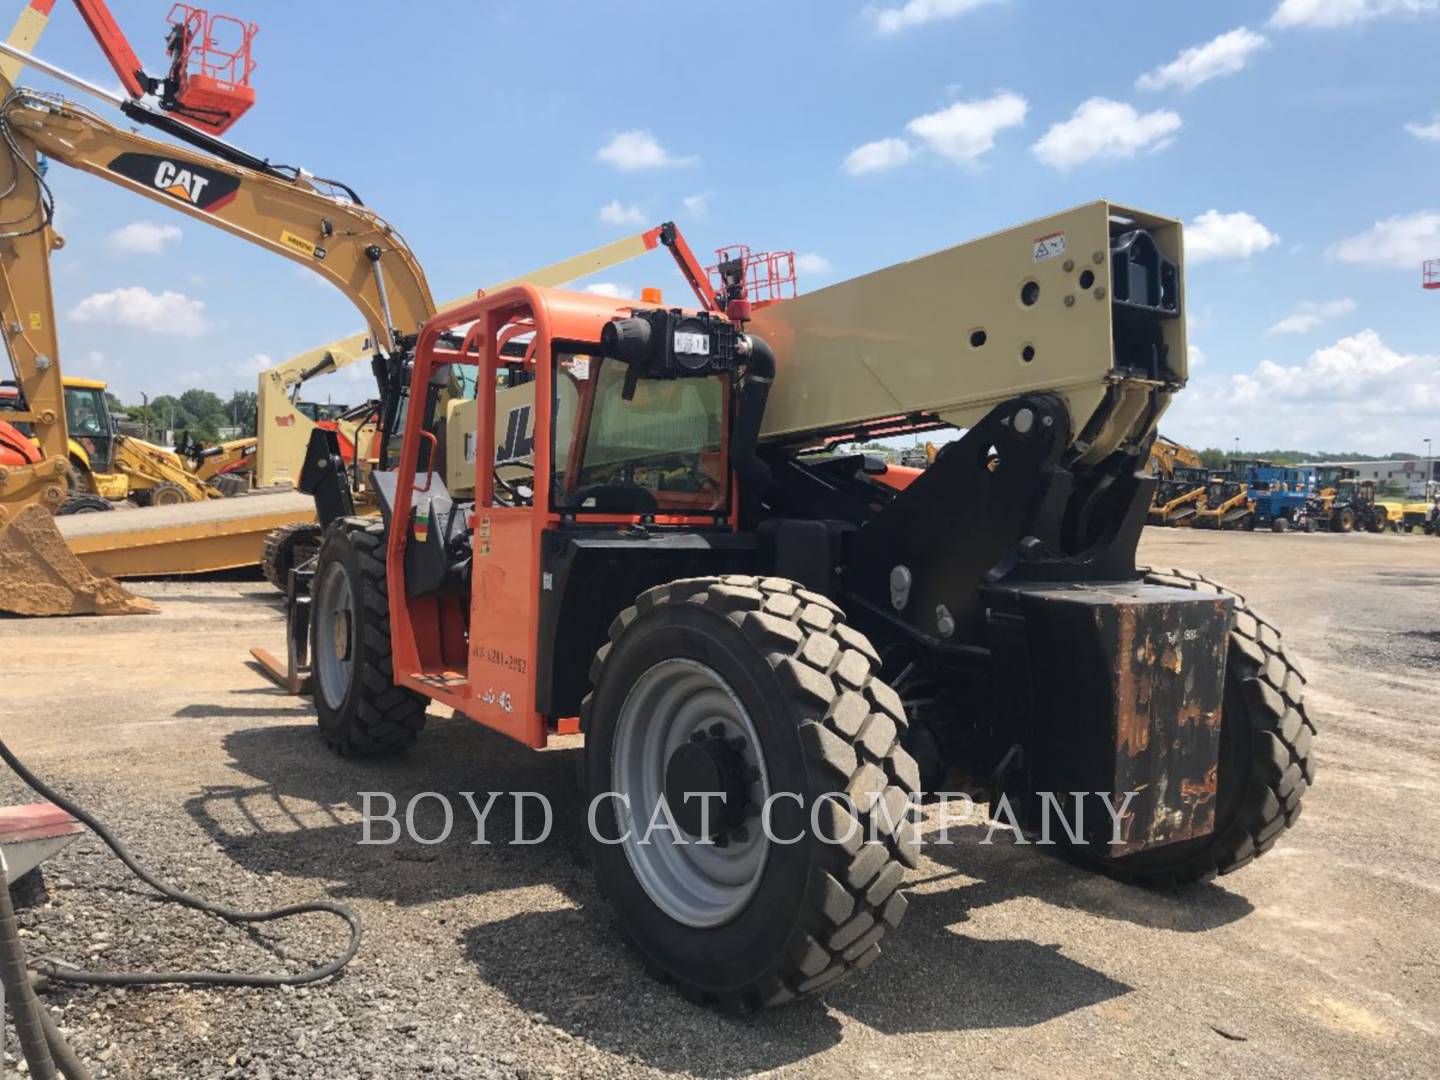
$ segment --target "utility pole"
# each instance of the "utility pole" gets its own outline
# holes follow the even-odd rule
[[[1429,437],[1422,439],[1426,446],[1424,474],[1422,485],[1422,495],[1427,497],[1432,490],[1432,484],[1435,479],[1432,455],[1432,441]]]
[[[143,437],[145,441],[150,441],[150,421],[149,398],[147,393],[142,392],[143,432]]]

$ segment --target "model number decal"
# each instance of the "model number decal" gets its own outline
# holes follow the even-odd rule
[[[282,230],[281,240],[283,244],[299,252],[317,260],[323,260],[327,254],[325,249],[287,230]]]
[[[1062,231],[1037,238],[1033,241],[1033,257],[1036,262],[1051,258],[1066,253],[1066,234]]]

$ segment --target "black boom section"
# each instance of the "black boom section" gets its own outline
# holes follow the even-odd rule
[[[542,546],[538,667],[536,675],[537,711],[548,716],[576,716],[589,685],[589,668],[598,648],[606,642],[610,623],[647,588],[682,578],[731,573],[759,573],[758,541],[754,535],[717,532],[564,528],[545,532]]]
[[[1079,474],[1066,467],[1065,454],[1071,440],[1068,413],[1060,398],[1032,394],[1003,403],[938,455],[936,461],[850,538],[843,578],[846,597],[899,631],[937,647],[983,644],[986,635],[981,587],[1005,582],[1135,580],[1134,554],[1153,482],[1136,475],[1136,455],[1120,452]]]

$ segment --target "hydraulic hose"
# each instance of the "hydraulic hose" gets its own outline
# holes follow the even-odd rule
[[[53,1080],[58,1076],[41,1017],[44,1011],[32,986],[26,968],[26,956],[23,943],[19,936],[14,909],[8,885],[0,880],[0,934],[0,978],[9,1001],[20,1046],[31,1075],[39,1080]]]
[[[183,891],[163,881],[134,857],[125,844],[95,817],[36,777],[0,738],[0,757],[28,787],[84,824],[104,842],[132,873],[168,900],[237,925],[269,922],[309,913],[328,913],[346,922],[350,937],[344,950],[331,961],[299,974],[199,971],[123,972],[93,971],[50,964],[32,965],[30,969],[54,981],[95,985],[126,986],[166,984],[269,987],[304,985],[326,979],[343,969],[358,952],[362,933],[359,917],[347,906],[328,900],[310,901],[269,910],[247,911],[208,901]],[[10,905],[7,889],[7,895],[0,907],[0,920]],[[7,975],[6,990],[11,991]]]

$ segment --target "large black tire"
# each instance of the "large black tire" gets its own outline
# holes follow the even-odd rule
[[[1316,731],[1303,706],[1304,676],[1284,651],[1279,632],[1249,607],[1242,596],[1196,573],[1179,569],[1148,572],[1146,582],[1233,598],[1236,618],[1230,634],[1222,709],[1220,754],[1215,830],[1207,836],[1117,858],[1099,857],[1088,851],[1079,853],[1080,860],[1117,878],[1142,885],[1171,886],[1203,881],[1238,870],[1269,850],[1301,814],[1303,796],[1316,777],[1312,746]]]
[[[56,516],[65,516],[77,514],[112,511],[114,507],[106,498],[93,494],[72,494],[65,499],[55,511]]]
[[[918,793],[918,768],[901,746],[906,717],[898,695],[875,675],[880,661],[866,637],[846,625],[834,603],[785,579],[732,575],[681,580],[650,589],[615,619],[591,669],[593,688],[581,708],[586,739],[584,773],[591,798],[611,790],[619,711],[642,674],[675,658],[707,666],[722,677],[748,712],[759,741],[771,792],[797,792],[804,800],[803,811],[790,798],[775,801],[773,835],[800,840],[784,846],[772,842],[751,899],[726,922],[703,928],[676,921],[652,899],[620,846],[592,841],[599,888],[612,902],[622,930],[654,972],[671,981],[691,1000],[733,1009],[767,1007],[821,990],[877,959],[881,938],[901,921],[908,903],[898,886],[918,860],[919,838],[911,798]],[[597,832],[618,837],[613,799],[597,803]],[[845,840],[834,844],[811,831],[810,812],[818,803],[821,835]],[[852,798],[856,816],[829,794],[838,792]]]
[[[313,589],[310,634],[313,697],[322,738],[341,755],[376,756],[397,753],[413,745],[425,723],[427,698],[409,689],[394,685],[387,586],[384,524],[379,518],[343,518],[328,528],[319,553]],[[334,588],[338,596],[341,582],[349,597],[342,620],[338,604],[333,618],[326,618],[327,589]]]
[[[1331,516],[1330,525],[1331,531],[1346,533],[1353,532],[1356,522],[1356,516],[1353,510],[1347,507],[1334,511]]]
[[[289,571],[308,561],[318,553],[322,536],[322,530],[319,524],[314,522],[299,522],[274,529],[268,534],[262,547],[261,560],[261,571],[267,582],[283,593],[288,592]]]
[[[1278,533],[1283,533],[1289,531],[1291,524],[1287,518],[1283,517],[1275,517],[1271,523],[1271,531]]]

